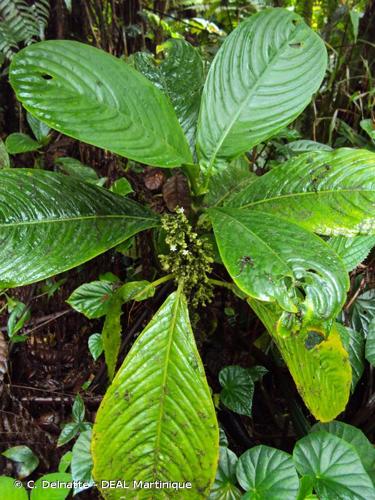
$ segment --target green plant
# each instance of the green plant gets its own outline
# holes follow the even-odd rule
[[[343,327],[335,321],[343,306],[349,284],[346,266],[324,237],[375,234],[375,154],[362,149],[314,150],[293,157],[258,178],[251,172],[243,154],[278,135],[303,111],[322,82],[328,60],[323,42],[296,14],[282,9],[265,10],[247,19],[228,37],[214,59],[205,82],[194,80],[194,92],[186,83],[192,74],[202,78],[202,64],[196,50],[186,42],[170,40],[166,62],[146,77],[126,63],[92,47],[70,41],[49,41],[31,45],[14,56],[10,69],[10,81],[24,107],[40,121],[69,136],[150,166],[178,169],[188,177],[194,202],[189,213],[179,208],[174,215],[159,216],[130,199],[69,176],[38,170],[1,170],[0,198],[4,202],[0,216],[2,235],[0,274],[2,287],[13,287],[41,280],[78,265],[150,228],[165,240],[158,247],[161,267],[169,273],[152,282],[116,283],[103,281],[82,285],[69,299],[70,304],[90,317],[106,316],[102,339],[110,379],[114,375],[120,344],[122,303],[132,300],[144,300],[163,282],[174,279],[177,286],[139,336],[113,380],[101,404],[93,430],[92,446],[94,479],[122,479],[131,482],[130,497],[147,498],[151,491],[138,488],[141,480],[157,496],[166,497],[166,490],[160,490],[157,481],[166,481],[166,488],[184,488],[188,482],[191,498],[206,498],[216,471],[219,435],[213,404],[189,321],[187,298],[193,306],[209,302],[214,285],[225,287],[248,302],[266,327],[280,351],[308,408],[319,421],[330,421],[346,407],[353,377]],[[224,264],[232,283],[210,278],[213,261]],[[106,498],[120,498],[121,490],[102,489]],[[298,491],[298,476],[293,472],[293,492]]]
[[[21,43],[27,45],[31,44],[37,39],[44,39],[44,32],[49,16],[49,0],[37,0],[30,3],[24,0],[0,0],[0,14],[1,18],[0,27],[0,53],[9,59],[11,59]]]
[[[15,480],[7,476],[0,476],[0,489],[2,497],[7,500],[29,500],[51,500],[52,498],[55,500],[65,500],[68,496],[73,483],[71,474],[65,473],[57,472],[44,475],[36,481],[27,481],[28,486],[32,488],[29,496],[28,492],[19,480]]]
[[[257,499],[261,498],[274,499],[284,498],[300,500],[318,498],[346,498],[365,499],[373,497],[374,489],[371,478],[374,480],[375,450],[364,434],[359,429],[339,421],[334,421],[328,424],[315,424],[308,435],[297,441],[293,451],[293,456],[280,450],[263,445],[250,448],[238,458],[227,446],[221,446],[219,466],[209,499],[213,500],[224,499]],[[246,492],[244,496],[240,488]]]

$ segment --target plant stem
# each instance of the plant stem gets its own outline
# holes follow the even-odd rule
[[[209,278],[209,283],[210,283],[215,286],[219,286],[224,287],[232,291],[233,291],[233,284],[219,280]]]
[[[175,277],[174,274],[168,274],[151,283],[151,286],[156,287],[174,278]]]
[[[193,193],[197,196],[200,194],[201,190],[198,180],[199,176],[199,169],[198,165],[184,165],[182,168],[183,170],[186,174],[190,182]]]

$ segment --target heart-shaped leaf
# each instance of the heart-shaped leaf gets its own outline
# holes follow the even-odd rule
[[[234,366],[228,366],[222,369],[219,374],[219,380],[222,387],[222,390],[220,394],[220,400],[225,406],[238,414],[250,416],[252,415],[252,403],[254,391],[254,383],[252,378],[248,371],[242,367],[233,365]]]
[[[17,474],[20,479],[22,479],[28,476],[38,467],[39,463],[39,459],[28,446],[20,445],[8,449],[3,452],[2,451],[2,455],[16,463]]]
[[[108,308],[114,293],[114,287],[112,282],[101,280],[103,281],[96,281],[88,283],[85,283],[79,287],[72,293],[67,301],[67,303],[77,311],[82,313],[90,319],[98,318],[104,315],[108,312]]]
[[[259,178],[231,199],[229,205],[235,207],[241,207],[282,216],[287,219],[295,222],[307,229],[324,235],[334,235],[355,236],[360,233],[365,234],[375,234],[375,153],[365,150],[344,148],[329,152],[320,152],[304,154],[282,164]]]
[[[18,98],[29,112],[52,128],[79,140],[149,165],[172,167],[192,162],[190,150],[174,111],[168,99],[150,82],[133,68],[122,60],[91,46],[74,41],[50,40],[31,45],[22,50],[13,58],[10,70],[10,81]]]
[[[319,423],[315,424],[311,429],[311,432],[316,432],[325,431],[337,436],[353,446],[358,454],[361,461],[365,469],[370,476],[375,473],[375,448],[360,429],[340,421],[333,421],[325,424]]]
[[[207,498],[216,471],[219,436],[213,404],[201,361],[196,348],[189,320],[186,301],[180,289],[168,298],[136,341],[108,390],[99,408],[94,426],[92,447],[94,464],[93,476],[97,480],[120,479],[128,481],[130,488],[126,490],[126,496],[137,498],[149,498],[161,492],[151,486],[148,490],[137,488],[138,481],[183,481],[191,483],[191,488],[185,492],[193,498]],[[119,490],[102,490],[106,498],[118,498],[125,493]],[[172,490],[162,489],[165,496]],[[178,493],[183,495],[185,490]]]
[[[298,441],[293,452],[293,458],[298,471],[302,475],[309,475],[315,477],[314,486],[317,493],[320,498],[344,498],[360,500],[367,500],[374,497],[374,488],[371,480],[365,470],[358,455],[353,446],[348,443],[344,440],[330,433],[329,432],[314,432]]]
[[[327,56],[323,41],[295,13],[282,9],[272,9],[258,13],[240,24],[228,37],[218,52],[210,68],[202,96],[197,138],[197,150],[204,170],[210,172],[214,166],[238,156],[281,130],[298,116],[311,100],[312,94],[318,90],[326,70]]]
[[[246,498],[250,500],[255,500],[261,498],[266,498],[269,500],[280,500],[281,498],[296,499],[299,487],[299,481],[296,469],[291,456],[284,452],[264,445],[260,445],[247,450],[239,459],[236,470],[237,478],[241,486],[247,491]]]
[[[0,213],[0,286],[5,287],[20,286],[44,279],[76,266],[115,246],[140,231],[158,225],[158,220],[150,211],[134,202],[103,189],[60,174],[30,169],[9,169],[0,171],[0,201],[2,207]]]

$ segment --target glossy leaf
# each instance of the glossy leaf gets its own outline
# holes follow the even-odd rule
[[[186,301],[179,289],[168,298],[136,341],[108,390],[99,408],[94,427],[92,448],[94,463],[93,477],[97,480],[115,478],[129,481],[131,488],[126,490],[126,498],[166,498],[171,490],[143,489],[133,489],[133,480],[152,481],[188,481],[193,484],[188,493],[192,498],[206,498],[215,475],[218,453],[219,434],[212,400],[190,326]],[[119,499],[125,492],[118,490],[102,490],[106,498]]]
[[[41,146],[40,144],[29,136],[25,134],[21,133],[14,133],[9,135],[6,139],[5,143],[6,149],[9,154],[17,154],[35,151],[38,150]]]
[[[254,210],[282,216],[297,223],[307,229],[325,235],[334,235],[355,236],[359,234],[375,234],[375,154],[365,150],[344,148],[330,152],[318,152],[301,155],[278,166],[244,189],[230,200],[230,206],[248,208]]]
[[[331,147],[325,144],[310,140],[305,140],[301,139],[301,140],[292,141],[279,148],[278,149],[278,153],[282,153],[288,156],[293,156],[301,154],[312,151],[332,151]]]
[[[2,499],[17,500],[28,500],[28,494],[26,490],[23,486],[17,488],[14,484],[15,480],[13,478],[6,476],[0,476],[0,496]]]
[[[341,258],[348,272],[352,271],[356,267],[363,261],[364,261],[369,254],[372,248],[375,247],[375,235],[358,236],[350,238],[343,236],[337,236],[331,237],[328,241],[329,244]]]
[[[360,429],[346,423],[337,421],[333,421],[325,424],[319,423],[315,424],[310,430],[313,432],[325,431],[337,436],[353,446],[358,454],[364,468],[370,476],[375,473],[375,448]]]
[[[89,283],[85,283],[76,289],[70,296],[67,302],[70,306],[90,319],[98,318],[105,315],[108,311],[109,306],[114,293],[114,284],[108,281],[100,280],[102,281],[94,281]]]
[[[39,120],[29,113],[27,113],[26,117],[29,125],[38,143],[43,144],[47,143],[49,139],[48,136],[50,129],[47,125]]]
[[[274,304],[269,304],[252,299],[248,299],[249,304],[261,320],[274,340],[296,384],[298,390],[306,405],[317,420],[325,422],[333,419],[344,410],[349,399],[351,383],[351,369],[348,353],[343,344],[336,324],[332,329],[328,328],[330,324],[316,323],[301,325],[297,317],[284,312]]]
[[[197,150],[204,170],[210,171],[221,162],[231,160],[274,135],[295,119],[305,108],[320,85],[326,69],[327,57],[323,41],[295,13],[282,9],[272,9],[258,13],[240,24],[227,38],[217,54],[210,68],[202,96],[197,138]]]
[[[74,401],[72,408],[72,416],[74,421],[77,422],[81,422],[84,420],[85,414],[85,407],[84,402],[82,398],[79,394],[77,394]]]
[[[111,191],[122,196],[125,196],[133,192],[133,189],[129,181],[125,178],[121,178],[117,180],[111,185],[110,190]]]
[[[226,447],[220,446],[220,454],[218,466],[214,483],[210,491],[209,500],[236,500],[241,498],[241,493],[238,487],[237,488],[236,469],[238,459],[235,453],[230,450]]]
[[[78,265],[113,247],[138,232],[157,225],[157,219],[151,212],[132,201],[113,194],[108,191],[63,175],[39,170],[20,169],[0,170],[0,236],[1,240],[0,259],[0,286],[5,287],[20,286],[44,279]]]
[[[245,498],[255,500],[261,498],[266,498],[269,500],[278,500],[282,498],[287,498],[291,500],[296,499],[299,487],[299,479],[291,456],[284,452],[264,445],[260,445],[247,450],[239,459],[236,470],[237,478],[241,486],[248,492]]]
[[[234,366],[228,366],[222,369],[219,374],[219,381],[222,387],[220,398],[221,402],[229,409],[239,414],[250,416],[252,415],[252,403],[254,391],[254,383],[252,377],[246,369],[239,366],[232,365]]]
[[[249,162],[244,158],[238,158],[232,161],[229,168],[215,171],[210,180],[208,193],[205,195],[204,202],[207,206],[215,207],[224,205],[238,192],[256,180],[257,176],[250,169]]]
[[[165,167],[173,167],[192,161],[189,148],[173,109],[167,98],[144,77],[122,60],[91,46],[74,41],[50,40],[30,45],[22,50],[13,58],[10,70],[10,81],[18,98],[27,110],[37,118],[58,131],[82,141],[143,163]]]
[[[294,449],[293,456],[298,472],[302,475],[309,475],[315,477],[314,486],[319,498],[352,498],[358,500],[367,500],[374,497],[374,487],[360,460],[360,459],[353,446],[342,439],[334,435],[327,432],[314,432],[298,441]]]
[[[132,300],[138,301],[142,301],[147,299],[153,297],[155,293],[155,286],[150,282],[146,280],[141,280],[139,281],[127,282],[118,289],[117,293],[123,302],[124,303],[128,302]]]
[[[90,450],[91,442],[91,437],[92,431],[88,430],[81,433],[73,447],[72,451],[71,470],[73,481],[81,482],[87,484],[74,489],[75,494],[88,488],[94,485],[92,477],[92,470],[93,464]]]
[[[366,358],[369,362],[371,364],[375,367],[375,318],[373,318],[369,325],[369,327],[366,341],[365,354]]]
[[[283,309],[293,312],[297,312],[299,305],[304,303],[307,308],[313,310],[315,316],[326,319],[336,316],[343,305],[349,284],[345,269],[332,250],[321,239],[298,226],[273,215],[241,209],[220,208],[209,211],[222,260],[232,278],[238,287],[252,297],[265,301],[277,301]],[[303,289],[304,295],[300,293],[299,289]]]
[[[164,53],[164,58],[157,66],[151,54],[143,53],[139,53],[135,55],[135,67],[154,83],[164,94],[168,96],[174,108],[182,128],[190,145],[194,152],[196,128],[200,104],[201,93],[204,82],[204,71],[203,62],[197,49],[183,39],[179,39],[173,38],[163,43],[158,49]]]
[[[2,455],[16,463],[17,476],[21,479],[25,478],[31,474],[39,465],[39,459],[28,446],[20,445],[8,449],[3,452],[2,451]]]
[[[69,442],[70,441],[75,437],[76,437],[80,430],[80,423],[75,422],[71,422],[66,424],[65,424],[59,436],[57,443],[57,447],[62,446]]]
[[[91,334],[88,340],[88,345],[90,352],[92,356],[95,361],[99,358],[102,353],[104,348],[101,334],[97,333]]]

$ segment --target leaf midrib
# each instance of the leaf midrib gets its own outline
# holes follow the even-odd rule
[[[297,30],[295,29],[291,34],[292,36],[285,41],[270,60],[264,71],[260,74],[258,79],[256,83],[242,103],[239,107],[237,111],[234,115],[227,128],[223,132],[221,138],[220,138],[214,151],[210,162],[208,168],[207,176],[210,177],[211,170],[215,161],[219,151],[228,135],[232,129],[234,124],[235,123],[245,107],[258,90],[260,86],[268,75],[268,73],[273,69],[273,65],[287,47],[290,42],[296,35]]]
[[[244,228],[246,232],[250,233],[253,237],[262,243],[275,257],[275,259],[282,263],[284,267],[286,266],[289,270],[290,271],[292,276],[294,276],[293,269],[290,268],[287,262],[280,258],[279,254],[274,250],[260,237],[253,231],[247,227],[247,226],[237,219],[229,214],[225,211],[217,210],[226,216],[230,218]],[[270,214],[265,214],[268,215]]]
[[[284,194],[262,199],[242,205],[239,208],[243,209],[252,207],[256,205],[265,204],[271,202],[294,197],[314,196],[318,198],[319,195],[328,195],[346,193],[357,193],[355,192],[364,193],[369,193],[375,195],[375,191],[371,189],[337,189],[335,190],[328,190],[301,192]]]
[[[164,418],[164,413],[166,393],[165,389],[167,384],[170,357],[173,339],[177,320],[177,315],[180,303],[181,293],[181,288],[180,285],[176,293],[175,302],[173,306],[172,318],[171,319],[168,330],[168,340],[166,348],[165,360],[163,372],[162,376],[161,391],[159,414],[157,422],[153,468],[153,476],[155,480],[160,478],[158,475],[158,467],[160,446],[162,431],[162,425]]]
[[[124,214],[116,214],[112,215],[104,215],[96,216],[98,215],[86,216],[80,216],[67,218],[55,219],[47,219],[39,220],[25,221],[13,223],[0,223],[0,228],[10,228],[23,226],[43,224],[59,223],[70,222],[76,222],[88,220],[109,219],[131,219],[147,221],[152,221],[157,222],[157,219],[150,217],[136,216]]]
[[[130,116],[132,125],[138,127],[143,131],[143,135],[152,133],[155,143],[160,143],[164,144],[166,148],[174,153],[182,162],[187,163],[188,158],[181,155],[181,151],[168,142],[166,140],[165,136],[158,135],[157,131],[153,129],[146,129],[143,124],[138,121],[133,119],[133,116]],[[119,108],[115,106],[111,106],[107,101],[101,102],[98,99],[92,98],[85,93],[75,93],[63,86],[63,89],[67,95],[76,98],[78,96],[94,106],[95,108],[110,109],[115,111],[119,115],[129,120],[129,115],[127,115]],[[22,91],[20,86],[25,84],[24,75],[20,78],[18,74],[14,79],[21,83],[16,92],[17,97],[22,103],[26,110],[33,114],[33,112],[38,111],[37,106],[29,105],[28,103],[30,99],[26,101],[21,98]],[[174,115],[180,128],[181,143],[184,143],[186,153],[190,152],[185,135],[179,121],[176,113],[170,100],[168,103],[170,109],[167,111],[169,115]],[[60,131],[64,134],[73,137],[73,136],[61,127],[57,128],[54,125],[51,120],[43,120],[43,122],[48,124],[52,128]],[[65,55],[64,58],[71,60],[72,63],[77,63],[70,57]],[[144,78],[156,88],[145,76]],[[32,53],[33,58],[37,56]],[[30,87],[30,82],[26,84]],[[189,161],[193,161],[192,160],[189,156]],[[46,114],[42,111],[42,115]],[[164,93],[160,92],[162,96]],[[137,72],[142,76],[141,73]]]

